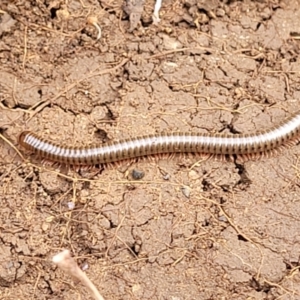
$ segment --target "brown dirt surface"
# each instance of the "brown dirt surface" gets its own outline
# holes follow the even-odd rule
[[[247,133],[270,128],[298,110],[300,93],[299,86],[300,2],[291,0],[229,1],[164,0],[160,12],[161,22],[156,25],[151,22],[155,0],[135,1],[144,8],[125,5],[122,0],[78,0],[16,1],[2,0],[0,7],[0,230],[0,299],[91,299],[86,289],[56,267],[50,259],[62,249],[69,249],[105,299],[165,299],[170,300],[207,299],[300,299],[300,216],[300,147],[296,146],[286,150],[276,157],[241,163],[236,162],[202,161],[190,155],[170,159],[144,160],[107,169],[93,177],[90,172],[45,165],[18,145],[17,136],[24,130],[31,130],[55,141],[70,145],[81,145],[162,132],[235,132]],[[97,40],[97,30],[90,22],[90,17],[96,17],[103,35]],[[133,175],[141,173],[144,177],[138,180],[133,179]]]

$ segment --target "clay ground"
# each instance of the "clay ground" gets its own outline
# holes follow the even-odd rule
[[[142,15],[131,13],[131,24],[121,1],[68,0],[48,1],[2,0],[0,18],[0,164],[0,299],[91,299],[85,288],[60,271],[51,261],[52,256],[65,248],[70,249],[80,265],[99,289],[105,299],[165,299],[172,300],[195,299],[300,299],[299,255],[300,251],[300,145],[287,149],[277,157],[246,162],[199,161],[193,156],[141,161],[109,168],[93,177],[88,173],[42,165],[41,161],[25,152],[18,144],[17,137],[24,130],[31,130],[55,141],[71,145],[81,145],[162,132],[222,132],[247,133],[270,128],[298,110],[300,94],[299,60],[300,4],[295,1],[228,1],[164,0],[160,14],[162,21],[157,25],[153,24],[151,17],[155,1],[146,0]],[[103,36],[97,41],[97,29],[90,24],[90,16],[97,17]],[[134,180],[131,175],[133,170],[143,171],[145,175],[141,180]],[[14,147],[22,152],[24,160],[17,153]]]

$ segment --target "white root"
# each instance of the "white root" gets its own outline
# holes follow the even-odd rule
[[[160,7],[161,9],[162,0],[156,0],[156,1],[153,14],[152,16],[153,18],[153,22],[154,24],[158,24],[160,22],[159,13]]]
[[[104,299],[99,292],[95,286],[90,280],[87,276],[79,267],[74,259],[71,255],[69,250],[63,250],[63,251],[55,255],[52,259],[53,263],[54,263],[63,271],[72,277],[75,278],[81,282],[89,291],[94,298],[96,300],[104,300]]]
[[[97,17],[93,16],[89,16],[91,17],[88,17],[87,22],[95,27],[97,30],[98,32],[96,41],[97,40],[99,40],[100,39],[102,35],[102,31],[100,26],[98,25],[97,21]]]

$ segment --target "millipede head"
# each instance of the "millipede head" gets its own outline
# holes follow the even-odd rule
[[[30,134],[32,133],[29,131],[25,131],[21,132],[18,138],[18,143],[23,147],[27,149],[28,148],[28,144],[24,141],[27,139],[25,138]]]

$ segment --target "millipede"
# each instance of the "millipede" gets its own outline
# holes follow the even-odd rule
[[[198,153],[207,154],[213,156],[238,156],[242,158],[250,159],[272,154],[278,150],[293,145],[300,140],[300,111],[275,126],[269,129],[250,134],[194,133],[186,133],[182,132],[157,134],[138,137],[83,147],[72,147],[47,140],[30,131],[25,131],[20,134],[19,139],[19,144],[26,149],[31,151],[39,157],[56,162],[77,166],[90,165],[97,165],[117,162],[123,160],[159,154],[176,153]]]

